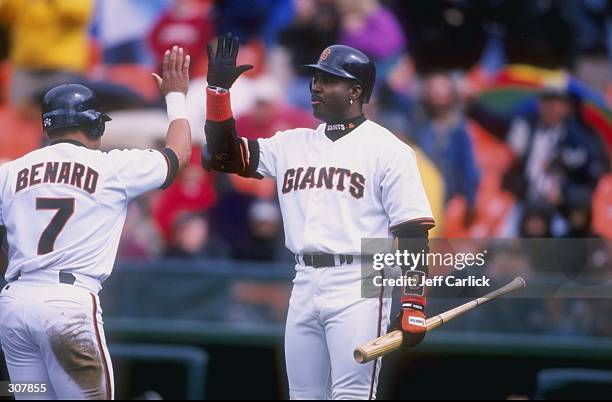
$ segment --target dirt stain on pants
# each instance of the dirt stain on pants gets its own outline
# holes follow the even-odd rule
[[[59,364],[70,378],[79,386],[83,393],[82,398],[87,399],[110,399],[106,392],[106,381],[102,359],[102,352],[96,344],[96,335],[93,329],[93,324],[85,313],[72,316],[70,320],[55,324],[48,328],[46,332],[52,350]]]

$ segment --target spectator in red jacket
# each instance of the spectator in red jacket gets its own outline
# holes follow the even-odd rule
[[[186,53],[191,55],[192,59],[190,74],[199,71],[205,56],[205,44],[214,37],[215,29],[213,22],[209,17],[212,6],[212,0],[173,0],[171,5],[154,26],[148,38],[149,44],[159,66],[157,70],[161,70],[161,61],[165,50],[173,45],[184,47]]]
[[[183,169],[177,177],[175,181],[166,191],[162,192],[156,201],[153,210],[153,215],[166,243],[169,244],[172,234],[172,230],[176,220],[180,213],[185,212],[193,212],[198,213],[206,211],[214,205],[217,201],[217,194],[215,190],[211,175],[200,168],[199,150],[194,148],[189,165]]]
[[[237,128],[242,135],[248,139],[255,139],[265,135],[272,135],[276,132],[286,130],[293,127],[316,127],[317,123],[310,113],[302,109],[289,105],[285,102],[283,90],[278,81],[271,77],[262,77],[253,82],[253,94],[255,102],[252,109],[238,117],[236,123]]]

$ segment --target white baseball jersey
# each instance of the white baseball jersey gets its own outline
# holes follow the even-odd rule
[[[432,213],[425,193],[412,149],[380,125],[361,117],[336,125],[321,124],[316,130],[302,128],[278,133],[271,138],[258,140],[259,152],[254,155],[258,174],[276,178],[284,225],[287,247],[296,254],[318,253],[360,255],[363,238],[390,238],[393,227],[414,221],[433,224]],[[285,335],[285,354],[291,399],[371,399],[375,397],[380,363],[376,361],[361,365],[355,362],[352,355],[354,348],[385,333],[388,325],[391,304],[390,299],[363,297],[361,290],[361,263],[354,262],[332,267],[314,268],[298,261],[287,319]],[[257,147],[249,146],[254,153]]]
[[[5,226],[7,232],[9,264],[5,277],[8,281],[21,274],[46,269],[65,271],[92,277],[102,282],[111,274],[126,215],[128,201],[147,191],[159,188],[171,182],[174,173],[167,154],[154,150],[130,150],[105,152],[88,149],[76,142],[64,141],[32,152],[19,159],[0,166],[0,226]]]
[[[260,152],[257,172],[263,175],[276,178],[280,204],[283,217],[287,247],[294,253],[361,254],[361,238],[387,238],[391,236],[390,229],[401,224],[416,220],[433,221],[432,212],[418,170],[414,151],[385,128],[367,119],[351,132],[333,142],[325,133],[326,124],[321,124],[315,130],[302,128],[277,133],[271,138],[258,140]]]

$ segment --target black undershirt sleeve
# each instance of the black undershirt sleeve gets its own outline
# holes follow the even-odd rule
[[[401,252],[405,250],[411,253],[418,254],[425,253],[426,256],[429,251],[429,244],[428,231],[433,227],[429,222],[419,221],[410,221],[403,224],[397,225],[391,229],[398,241],[398,248]],[[424,272],[427,277],[429,268],[426,261],[420,266],[413,269]]]

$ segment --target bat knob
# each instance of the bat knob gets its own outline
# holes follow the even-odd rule
[[[353,353],[354,360],[358,363],[362,364],[366,362],[366,357],[364,351],[360,348],[356,348]]]

